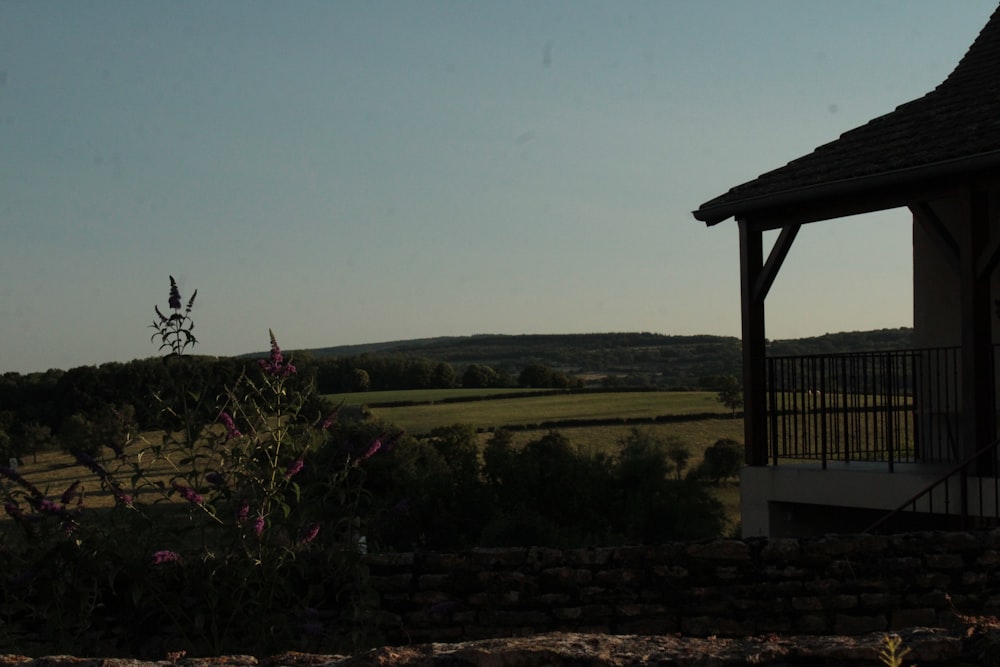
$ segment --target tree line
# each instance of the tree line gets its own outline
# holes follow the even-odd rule
[[[0,376],[0,461],[13,457],[21,459],[35,452],[56,446],[86,450],[99,447],[102,440],[113,439],[139,430],[170,429],[170,416],[163,412],[161,398],[152,388],[169,384],[169,363],[184,363],[191,387],[197,387],[196,401],[210,403],[255,363],[251,359],[184,356],[182,362],[178,357],[152,358],[28,374],[9,372]],[[337,358],[320,358],[303,351],[294,355],[299,374],[295,381],[313,385],[316,395],[384,390],[513,387],[569,389],[580,384],[563,372],[538,364],[530,364],[515,376],[487,364],[470,363],[459,370],[447,362],[399,354],[368,354]],[[314,409],[320,412],[330,406],[316,405]]]

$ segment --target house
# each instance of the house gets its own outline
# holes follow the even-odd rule
[[[933,91],[844,134],[831,143],[702,204],[692,215],[712,227],[732,219],[739,230],[746,458],[740,481],[744,536],[804,535],[835,531],[890,530],[917,527],[948,527],[988,522],[1000,516],[997,475],[997,376],[993,350],[1000,334],[998,264],[1000,257],[1000,12],[998,8],[952,73]],[[768,357],[765,335],[765,298],[802,225],[904,206],[912,213],[914,349],[841,355],[784,358]],[[769,231],[778,235],[765,257],[763,234]]]

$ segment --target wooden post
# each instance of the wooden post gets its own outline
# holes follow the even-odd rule
[[[961,363],[963,420],[961,445],[963,458],[968,456],[994,439],[994,394],[992,336],[992,310],[990,283],[993,261],[980,262],[982,251],[992,252],[990,243],[991,231],[988,194],[981,192],[971,192],[968,205],[968,232],[964,237],[960,250],[961,270]]]
[[[740,235],[740,244],[743,376],[744,394],[744,431],[746,463],[752,466],[767,466],[766,417],[766,368],[764,296],[767,291],[758,289],[763,271],[763,247],[762,230],[755,228],[747,219],[740,219],[738,223]]]

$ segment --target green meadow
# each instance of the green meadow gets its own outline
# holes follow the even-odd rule
[[[408,391],[329,395],[335,403],[343,402],[348,405],[367,404],[375,415],[398,426],[415,435],[426,434],[436,427],[460,423],[472,425],[481,430],[521,427],[545,428],[546,424],[576,420],[653,419],[659,417],[706,414],[726,420],[730,414],[717,400],[714,392],[637,392],[577,393],[569,392],[550,395],[537,395],[537,391],[527,393],[525,397],[512,396],[509,390],[428,390]],[[506,395],[502,398],[488,399],[487,391]],[[481,400],[457,401],[462,396]],[[379,407],[379,404],[400,403],[406,404]]]

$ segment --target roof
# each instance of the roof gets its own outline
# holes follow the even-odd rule
[[[780,206],[799,206],[833,196],[844,197],[899,183],[1000,167],[1000,12],[998,8],[952,73],[933,91],[861,126],[844,133],[836,140],[753,180],[734,187],[724,194],[701,205],[693,216],[712,225],[734,216],[738,217]]]

